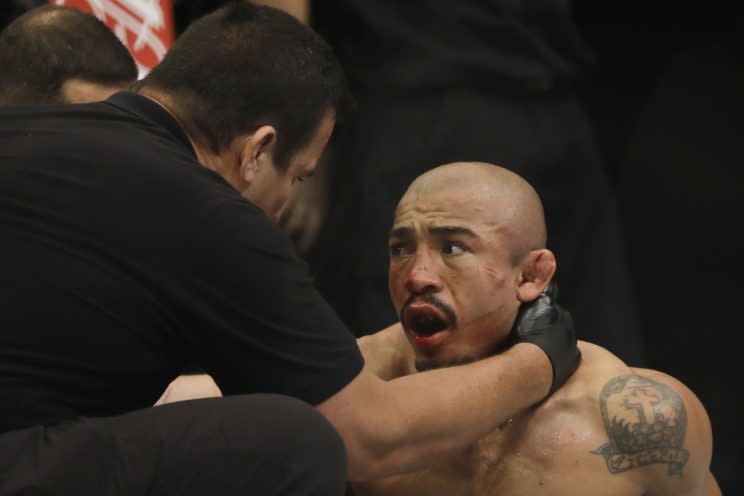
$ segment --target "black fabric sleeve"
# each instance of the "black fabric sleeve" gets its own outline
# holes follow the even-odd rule
[[[306,264],[300,259],[290,241],[258,208],[247,202],[236,199],[225,201],[207,211],[195,227],[192,238],[176,256],[189,258],[173,266],[191,267],[187,273],[177,274],[178,285],[172,289],[182,309],[178,313],[188,318],[180,324],[188,348],[196,350],[197,363],[214,378],[224,394],[240,394],[266,392],[290,395],[316,405],[340,390],[361,371],[363,360],[355,339],[315,288],[309,276]]]

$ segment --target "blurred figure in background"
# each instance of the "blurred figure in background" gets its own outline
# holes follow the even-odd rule
[[[104,100],[117,91],[122,90],[137,79],[137,67],[129,51],[106,25],[95,17],[71,8],[51,6],[44,6],[28,11],[6,26],[0,34],[0,97],[0,106],[21,105],[27,104],[82,103]]]
[[[667,4],[653,2],[643,5],[643,15],[624,6],[577,0],[577,20],[598,58],[584,92],[594,120],[601,147],[617,178],[619,203],[632,281],[636,293],[649,366],[666,371],[688,384],[705,404],[715,428],[712,466],[724,494],[738,494],[744,486],[744,437],[740,430],[741,408],[734,407],[737,393],[744,388],[744,376],[732,367],[740,358],[739,347],[729,345],[740,333],[740,270],[729,269],[729,260],[734,260],[742,231],[744,180],[741,164],[744,160],[744,64],[744,40],[735,3],[714,1],[701,5],[676,5],[672,16]],[[659,284],[674,289],[659,292]]]
[[[511,164],[513,170],[533,184],[545,203],[551,245],[562,263],[557,276],[566,307],[572,310],[581,338],[602,345],[633,366],[644,364],[636,306],[629,282],[615,202],[589,120],[575,98],[575,88],[584,67],[593,60],[574,27],[570,2],[560,0],[541,2],[426,1],[410,2],[349,0],[343,3],[320,0],[312,4],[311,21],[335,48],[349,77],[359,111],[337,143],[332,173],[331,204],[323,230],[308,257],[321,290],[359,336],[395,321],[395,314],[387,296],[385,239],[396,202],[409,183],[433,164],[458,161],[480,161]],[[327,187],[313,177],[313,190]]]
[[[714,466],[724,492],[734,494],[744,486],[744,436],[739,432],[741,409],[732,408],[732,402],[744,386],[744,376],[732,366],[740,357],[740,349],[723,344],[736,339],[742,327],[738,315],[741,304],[741,269],[729,269],[731,261],[736,268],[744,215],[741,199],[744,194],[744,144],[741,138],[744,127],[744,68],[741,63],[744,44],[736,45],[725,40],[699,39],[684,44],[664,65],[631,137],[619,177],[619,197],[629,241],[629,254],[645,327],[650,360],[657,366],[672,371],[700,393],[716,426]],[[645,275],[653,273],[667,285],[680,291],[658,291]],[[649,253],[663,254],[664,263],[660,266],[658,257],[648,257]],[[701,329],[706,329],[712,339],[701,336]]]

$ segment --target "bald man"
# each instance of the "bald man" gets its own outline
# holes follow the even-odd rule
[[[720,495],[720,489],[709,470],[712,449],[711,428],[706,411],[693,392],[672,377],[656,371],[630,368],[604,348],[580,341],[583,358],[574,376],[548,400],[510,419],[455,458],[446,459],[422,471],[354,485],[355,494],[396,496],[515,495]],[[546,248],[546,230],[541,202],[533,188],[519,176],[500,167],[479,162],[444,165],[415,179],[398,205],[389,243],[390,261],[389,288],[401,324],[359,340],[366,361],[381,378],[388,380],[422,371],[475,361],[505,350],[510,344],[510,331],[522,304],[535,299],[548,285],[556,269],[555,255]]]
[[[138,71],[134,60],[128,50],[108,27],[96,17],[72,8],[48,5],[30,10],[16,19],[0,32],[0,107],[33,104],[84,103],[104,100],[114,93],[125,89],[137,79]]]

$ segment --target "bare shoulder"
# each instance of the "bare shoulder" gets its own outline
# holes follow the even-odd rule
[[[613,475],[629,474],[641,483],[649,494],[676,494],[681,495],[716,494],[704,492],[711,477],[709,471],[712,449],[712,439],[710,423],[704,407],[694,393],[677,379],[659,371],[629,368],[625,373],[603,377],[603,384],[598,396],[598,406],[607,440],[591,452],[604,458],[608,472]]]
[[[582,352],[582,361],[574,376],[546,402],[543,415],[554,417],[569,411],[575,422],[579,420],[596,427],[588,440],[589,454],[603,461],[609,478],[628,478],[645,490],[647,494],[712,495],[720,494],[709,470],[712,450],[712,438],[710,422],[704,407],[696,395],[680,381],[669,375],[655,370],[632,368],[604,348],[581,341],[578,346]]]
[[[648,463],[656,463],[650,485],[662,492],[674,491],[677,495],[720,495],[720,491],[709,469],[712,453],[712,429],[707,411],[697,395],[678,379],[660,371],[649,369],[633,368],[633,381],[638,384],[639,393],[649,400],[650,409],[648,415],[653,414],[653,422],[645,421],[651,428],[649,435],[645,437],[646,449],[655,455]],[[667,469],[663,475],[658,464],[666,464]]]
[[[596,416],[599,394],[607,381],[616,376],[631,374],[633,370],[609,351],[597,345],[579,340],[578,346],[582,354],[581,362],[572,377],[546,401],[541,409],[550,415],[554,415],[556,409],[563,411],[568,409],[577,410],[577,414],[585,420],[591,416]]]

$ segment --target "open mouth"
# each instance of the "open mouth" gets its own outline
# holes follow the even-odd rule
[[[430,312],[417,312],[407,319],[407,325],[410,330],[418,334],[427,335],[431,335],[448,327],[448,323],[434,313]]]
[[[451,330],[451,324],[450,320],[446,314],[436,307],[426,303],[420,302],[413,302],[407,306],[403,312],[402,320],[405,328],[419,345],[424,346],[434,346],[443,340],[446,336],[447,332]]]

